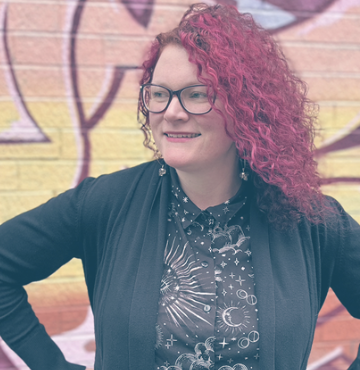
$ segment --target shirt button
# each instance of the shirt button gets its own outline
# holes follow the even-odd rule
[[[211,306],[210,305],[206,305],[205,304],[204,309],[205,312],[209,312],[211,310]]]
[[[201,264],[203,268],[207,268],[209,265],[210,264],[206,261],[202,261],[204,262],[201,262]]]

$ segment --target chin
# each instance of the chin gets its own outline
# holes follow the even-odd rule
[[[167,164],[172,167],[179,170],[185,170],[193,166],[194,162],[190,160],[186,160],[183,155],[177,154],[179,155],[174,156],[174,155],[167,156],[163,156],[163,158],[166,163]]]

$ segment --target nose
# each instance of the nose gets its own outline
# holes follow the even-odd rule
[[[166,121],[170,122],[183,121],[187,121],[189,117],[189,113],[187,113],[181,105],[179,100],[177,96],[175,95],[174,95],[169,105],[164,114],[164,117]]]

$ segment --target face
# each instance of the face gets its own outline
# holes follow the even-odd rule
[[[166,163],[179,171],[196,172],[214,168],[221,166],[234,165],[236,157],[236,148],[234,143],[225,131],[221,116],[213,110],[203,115],[195,115],[187,113],[181,106],[178,98],[174,96],[167,110],[161,113],[150,113],[149,120],[155,142]],[[163,51],[155,68],[152,81],[153,84],[161,85],[175,91],[188,86],[199,84],[197,77],[197,69],[195,65],[189,62],[186,50],[180,46],[168,45]],[[219,101],[215,101],[218,108],[222,109]]]

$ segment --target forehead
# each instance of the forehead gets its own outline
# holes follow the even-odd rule
[[[166,86],[172,89],[179,89],[188,85],[199,83],[197,76],[197,66],[189,61],[189,56],[187,52],[183,47],[175,45],[169,45],[165,47],[160,56],[153,73],[152,83]]]

